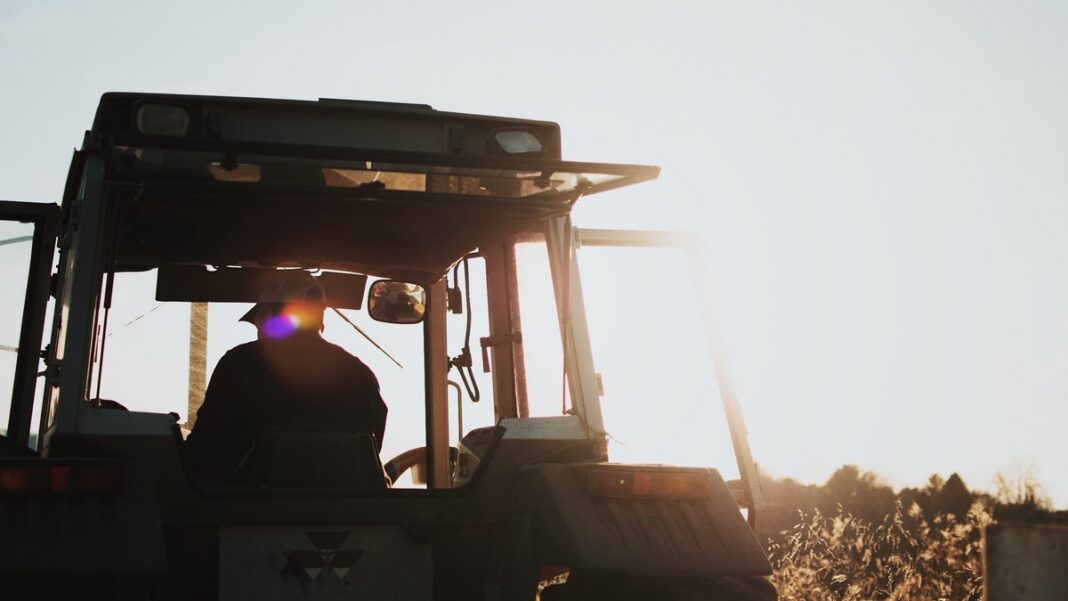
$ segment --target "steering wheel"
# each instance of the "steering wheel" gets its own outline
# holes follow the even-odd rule
[[[426,483],[427,447],[423,446],[410,449],[401,453],[388,461],[383,467],[388,477],[394,482],[408,470],[413,468],[413,481],[417,483]],[[453,474],[458,455],[458,449],[454,447],[449,447],[449,471]]]

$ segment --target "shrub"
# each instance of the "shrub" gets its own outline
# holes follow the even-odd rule
[[[992,521],[990,510],[981,503],[975,503],[962,520],[951,514],[937,516],[928,521],[918,505],[913,504],[906,512],[899,502],[894,511],[879,524],[855,517],[839,509],[831,518],[817,510],[810,514],[800,513],[800,522],[791,530],[784,532],[779,542],[769,543],[769,555],[775,569],[773,580],[783,601],[868,600],[906,600],[921,599],[959,601],[978,601],[982,596],[982,581],[981,535],[983,526]]]

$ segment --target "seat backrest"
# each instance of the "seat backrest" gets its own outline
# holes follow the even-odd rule
[[[237,474],[237,481],[247,485],[286,489],[325,488],[377,489],[387,488],[389,484],[378,455],[373,435],[368,432],[306,429],[274,430],[261,437]]]

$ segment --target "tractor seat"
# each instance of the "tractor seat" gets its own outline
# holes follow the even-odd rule
[[[284,489],[342,488],[363,490],[388,488],[390,484],[379,458],[373,434],[365,431],[345,431],[321,429],[285,429],[271,431],[260,438],[236,475],[235,481],[250,486]]]

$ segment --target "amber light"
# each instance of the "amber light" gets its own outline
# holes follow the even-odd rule
[[[673,471],[627,470],[615,469],[611,470],[592,470],[587,473],[587,492],[593,496],[612,497],[681,498],[707,498],[711,492],[711,481],[708,473],[699,471]]]
[[[117,494],[122,491],[124,478],[121,464],[71,464],[59,465],[53,464],[27,465],[0,465],[0,494]]]

